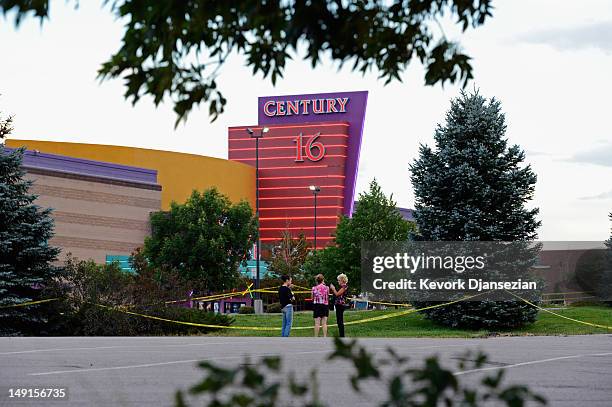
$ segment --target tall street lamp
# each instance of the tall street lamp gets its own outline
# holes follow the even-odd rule
[[[251,138],[255,139],[256,151],[256,158],[255,156],[256,164],[256,215],[259,225],[259,140],[269,131],[269,127],[263,127],[259,133],[256,133],[253,129],[249,128],[246,129]],[[255,287],[257,291],[260,287],[260,244],[259,229],[256,244],[256,276]],[[263,306],[261,302],[259,290],[255,294],[255,309],[256,313],[263,313]]]
[[[316,252],[317,248],[317,196],[320,191],[320,187],[318,186],[313,185],[309,186],[309,188],[312,192],[314,196],[314,249]]]

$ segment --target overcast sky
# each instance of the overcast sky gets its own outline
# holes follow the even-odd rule
[[[51,20],[41,26],[37,20],[28,20],[16,30],[11,20],[0,20],[0,111],[15,114],[14,138],[114,144],[178,151],[227,158],[227,126],[257,123],[257,96],[355,90],[369,90],[369,96],[357,191],[363,191],[375,176],[388,194],[392,193],[400,206],[412,208],[414,201],[407,165],[416,157],[419,143],[431,144],[436,124],[442,122],[450,99],[458,94],[458,87],[424,87],[422,67],[415,63],[403,76],[403,82],[383,86],[374,73],[364,76],[328,64],[312,70],[309,64],[297,59],[288,66],[283,80],[273,87],[269,81],[253,76],[240,57],[234,57],[223,69],[219,84],[229,101],[225,113],[211,125],[205,109],[193,111],[187,123],[174,129],[175,116],[170,104],[154,107],[150,99],[144,99],[134,107],[122,97],[124,90],[120,80],[100,83],[96,80],[96,70],[119,46],[123,25],[96,1],[82,2],[78,11],[62,0],[52,2]],[[484,26],[460,36],[454,28],[445,24],[446,35],[461,40],[467,53],[472,56],[476,79],[470,87],[476,85],[485,96],[494,96],[501,100],[507,119],[509,141],[523,147],[538,177],[533,205],[539,207],[542,224],[538,237],[543,240],[603,240],[610,235],[608,215],[612,208],[612,2],[608,1],[495,1],[494,16]]]

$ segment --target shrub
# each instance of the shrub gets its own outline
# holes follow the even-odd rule
[[[479,329],[508,329],[513,328],[534,322],[538,313],[538,309],[520,301],[464,301],[443,307],[430,309],[422,312],[426,318],[442,325],[454,328]],[[420,307],[425,307],[440,304],[437,302],[415,302]]]
[[[202,324],[226,326],[232,323],[233,319],[227,316],[176,306],[167,306],[163,303],[169,299],[176,299],[178,294],[175,287],[180,287],[179,292],[185,292],[184,288],[171,272],[162,273],[141,267],[143,274],[124,273],[116,264],[106,265],[99,265],[90,260],[84,261],[68,256],[61,277],[57,279],[45,289],[46,297],[63,297],[62,301],[50,303],[48,329],[41,334],[54,335],[85,335],[108,336],[191,334],[208,332],[216,328],[198,327],[161,321],[123,313],[113,307],[123,307],[131,311],[172,320]]]
[[[269,313],[280,313],[282,309],[281,304],[277,302],[278,303],[272,303],[267,305],[266,312]]]
[[[162,335],[189,335],[210,332],[216,328],[198,327],[162,321],[126,314],[119,311],[107,308],[103,308],[93,304],[83,304],[73,313],[64,316],[64,323],[60,325],[63,329],[53,332],[58,335],[111,336]],[[226,315],[174,306],[156,306],[145,309],[131,309],[131,311],[172,320],[210,325],[229,326],[234,320]]]
[[[239,308],[239,314],[254,314],[255,312],[254,307],[250,306],[243,306]]]

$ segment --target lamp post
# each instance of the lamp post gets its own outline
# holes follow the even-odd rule
[[[253,129],[249,128],[246,129],[251,138],[255,139],[256,151],[255,162],[256,160],[256,215],[259,225],[259,140],[269,131],[269,127],[263,127],[259,133],[256,133]],[[259,229],[256,242],[256,272],[255,289],[259,290],[260,286],[260,242]],[[263,304],[262,304],[259,291],[256,291],[255,294],[255,309],[256,313],[263,313]]]
[[[318,186],[313,185],[309,186],[309,188],[312,192],[314,196],[314,251],[318,250],[317,249],[317,196],[320,191],[320,187]]]

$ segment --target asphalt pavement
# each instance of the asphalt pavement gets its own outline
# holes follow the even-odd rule
[[[333,406],[373,406],[387,393],[385,388],[371,384],[363,395],[351,390],[347,377],[351,369],[346,362],[327,360],[333,348],[332,339],[314,338],[175,337],[70,337],[16,338],[2,337],[0,343],[0,406],[173,406],[176,389],[187,389],[204,376],[197,366],[198,361],[207,360],[226,365],[244,364],[244,356],[249,355],[253,364],[262,355],[283,355],[283,371],[294,371],[301,379],[306,379],[311,369],[318,366],[319,394]],[[475,383],[484,375],[501,369],[505,370],[508,383],[528,384],[535,391],[544,395],[552,406],[612,406],[612,335],[525,337],[498,337],[483,339],[399,339],[371,338],[358,341],[379,357],[383,356],[389,346],[401,354],[409,356],[416,366],[433,353],[464,382]],[[23,388],[65,388],[68,396],[60,400],[9,397],[9,391]],[[482,350],[489,355],[489,362],[478,370],[461,370],[457,367],[458,357],[468,350]],[[203,405],[192,399],[190,405]]]

